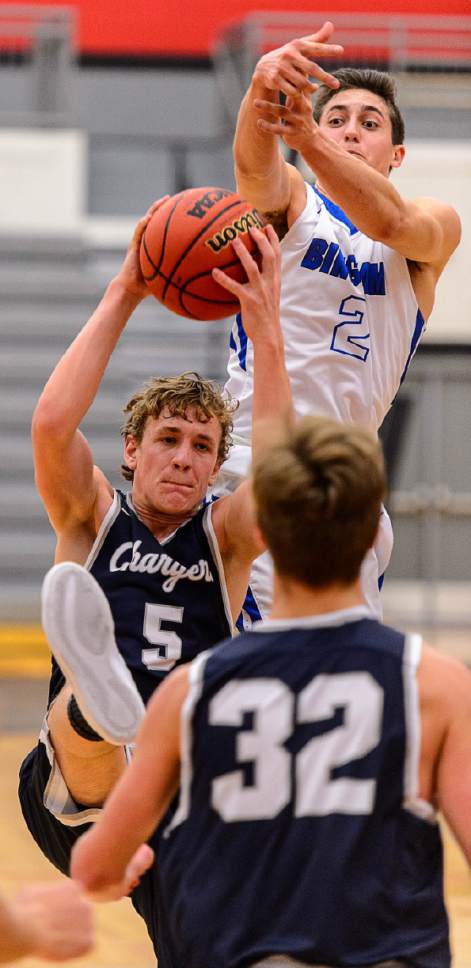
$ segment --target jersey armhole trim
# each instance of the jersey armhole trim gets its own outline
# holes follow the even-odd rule
[[[115,488],[112,502],[102,521],[91,549],[84,566],[88,570],[90,571],[102,547],[106,537],[111,527],[121,510],[121,502],[119,493]]]
[[[230,631],[230,635],[234,636],[236,632],[233,621],[225,576],[224,566],[212,520],[212,510],[213,504],[211,503],[206,507],[202,520],[203,527],[208,541],[214,562],[218,572],[220,585],[224,608]]]
[[[421,731],[420,705],[417,678],[417,672],[422,652],[422,637],[416,634],[405,636],[402,668],[404,695],[404,708],[406,741],[405,752],[403,786],[404,790],[403,803],[403,808],[419,818],[432,824],[437,822],[436,811],[429,802],[419,797],[419,775]]]

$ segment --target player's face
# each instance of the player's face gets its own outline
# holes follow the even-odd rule
[[[132,437],[127,438],[125,448],[126,463],[134,470],[133,491],[137,504],[165,514],[184,516],[195,509],[203,499],[209,485],[214,482],[218,469],[218,450],[221,434],[221,428],[216,416],[205,422],[200,420],[194,410],[189,410],[185,418],[164,411],[156,418],[148,418],[141,442],[137,444]]]
[[[362,160],[374,169],[387,176],[391,167],[399,167],[404,157],[404,147],[392,144],[392,126],[387,106],[381,97],[363,89],[350,89],[339,92],[328,101],[319,122],[319,126],[324,134],[354,156]]]

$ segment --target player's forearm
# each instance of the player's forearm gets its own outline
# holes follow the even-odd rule
[[[343,149],[325,137],[321,131],[317,130],[309,141],[302,145],[300,152],[306,163],[316,175],[320,186],[348,216],[351,220],[363,233],[371,238],[393,245],[394,239],[400,236],[407,213],[406,204],[387,177],[378,172],[361,160],[351,156]]]
[[[266,100],[278,103],[278,94],[267,89],[254,79],[242,102],[239,112],[236,129],[233,149],[237,187],[240,194],[262,211],[270,211],[277,203],[278,198],[284,194],[286,178],[285,162],[280,150],[279,138],[261,131],[257,124],[258,115],[253,105],[254,99],[262,97]]]
[[[265,430],[267,420],[281,420],[291,415],[293,406],[289,377],[286,369],[284,349],[281,328],[277,325],[277,332],[262,342],[258,339],[253,341],[254,365],[254,386],[252,410],[252,452],[255,457],[265,441]]]
[[[56,366],[43,391],[36,408],[33,425],[39,433],[42,428],[49,428],[50,432],[66,438],[77,429],[93,402],[110,359],[122,332],[138,301],[123,289],[118,280],[112,280],[97,308]]]
[[[103,835],[103,826],[101,819],[97,825],[81,837],[74,847],[71,856],[70,874],[74,881],[78,882],[91,900],[103,902],[117,900],[127,894],[129,888],[125,881],[126,868],[133,851],[133,846],[123,851],[122,847],[124,835],[121,831],[120,840],[107,830]]]

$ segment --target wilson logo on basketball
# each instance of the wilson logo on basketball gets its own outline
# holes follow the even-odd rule
[[[232,242],[239,235],[247,233],[250,228],[263,228],[265,223],[259,214],[255,209],[250,212],[246,213],[218,232],[210,239],[206,240],[205,244],[210,247],[213,252],[217,253]]]
[[[214,189],[207,192],[194,203],[193,207],[186,212],[187,215],[201,219],[204,217],[207,211],[214,207],[220,200],[233,194],[230,190],[222,189]]]

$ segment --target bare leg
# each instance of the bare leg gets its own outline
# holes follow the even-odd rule
[[[65,685],[51,707],[48,718],[50,737],[64,781],[73,799],[87,806],[101,806],[126,767],[126,759],[124,747],[111,744],[105,741],[92,742],[81,737],[72,727],[68,719],[67,707],[72,691],[70,687]]]

